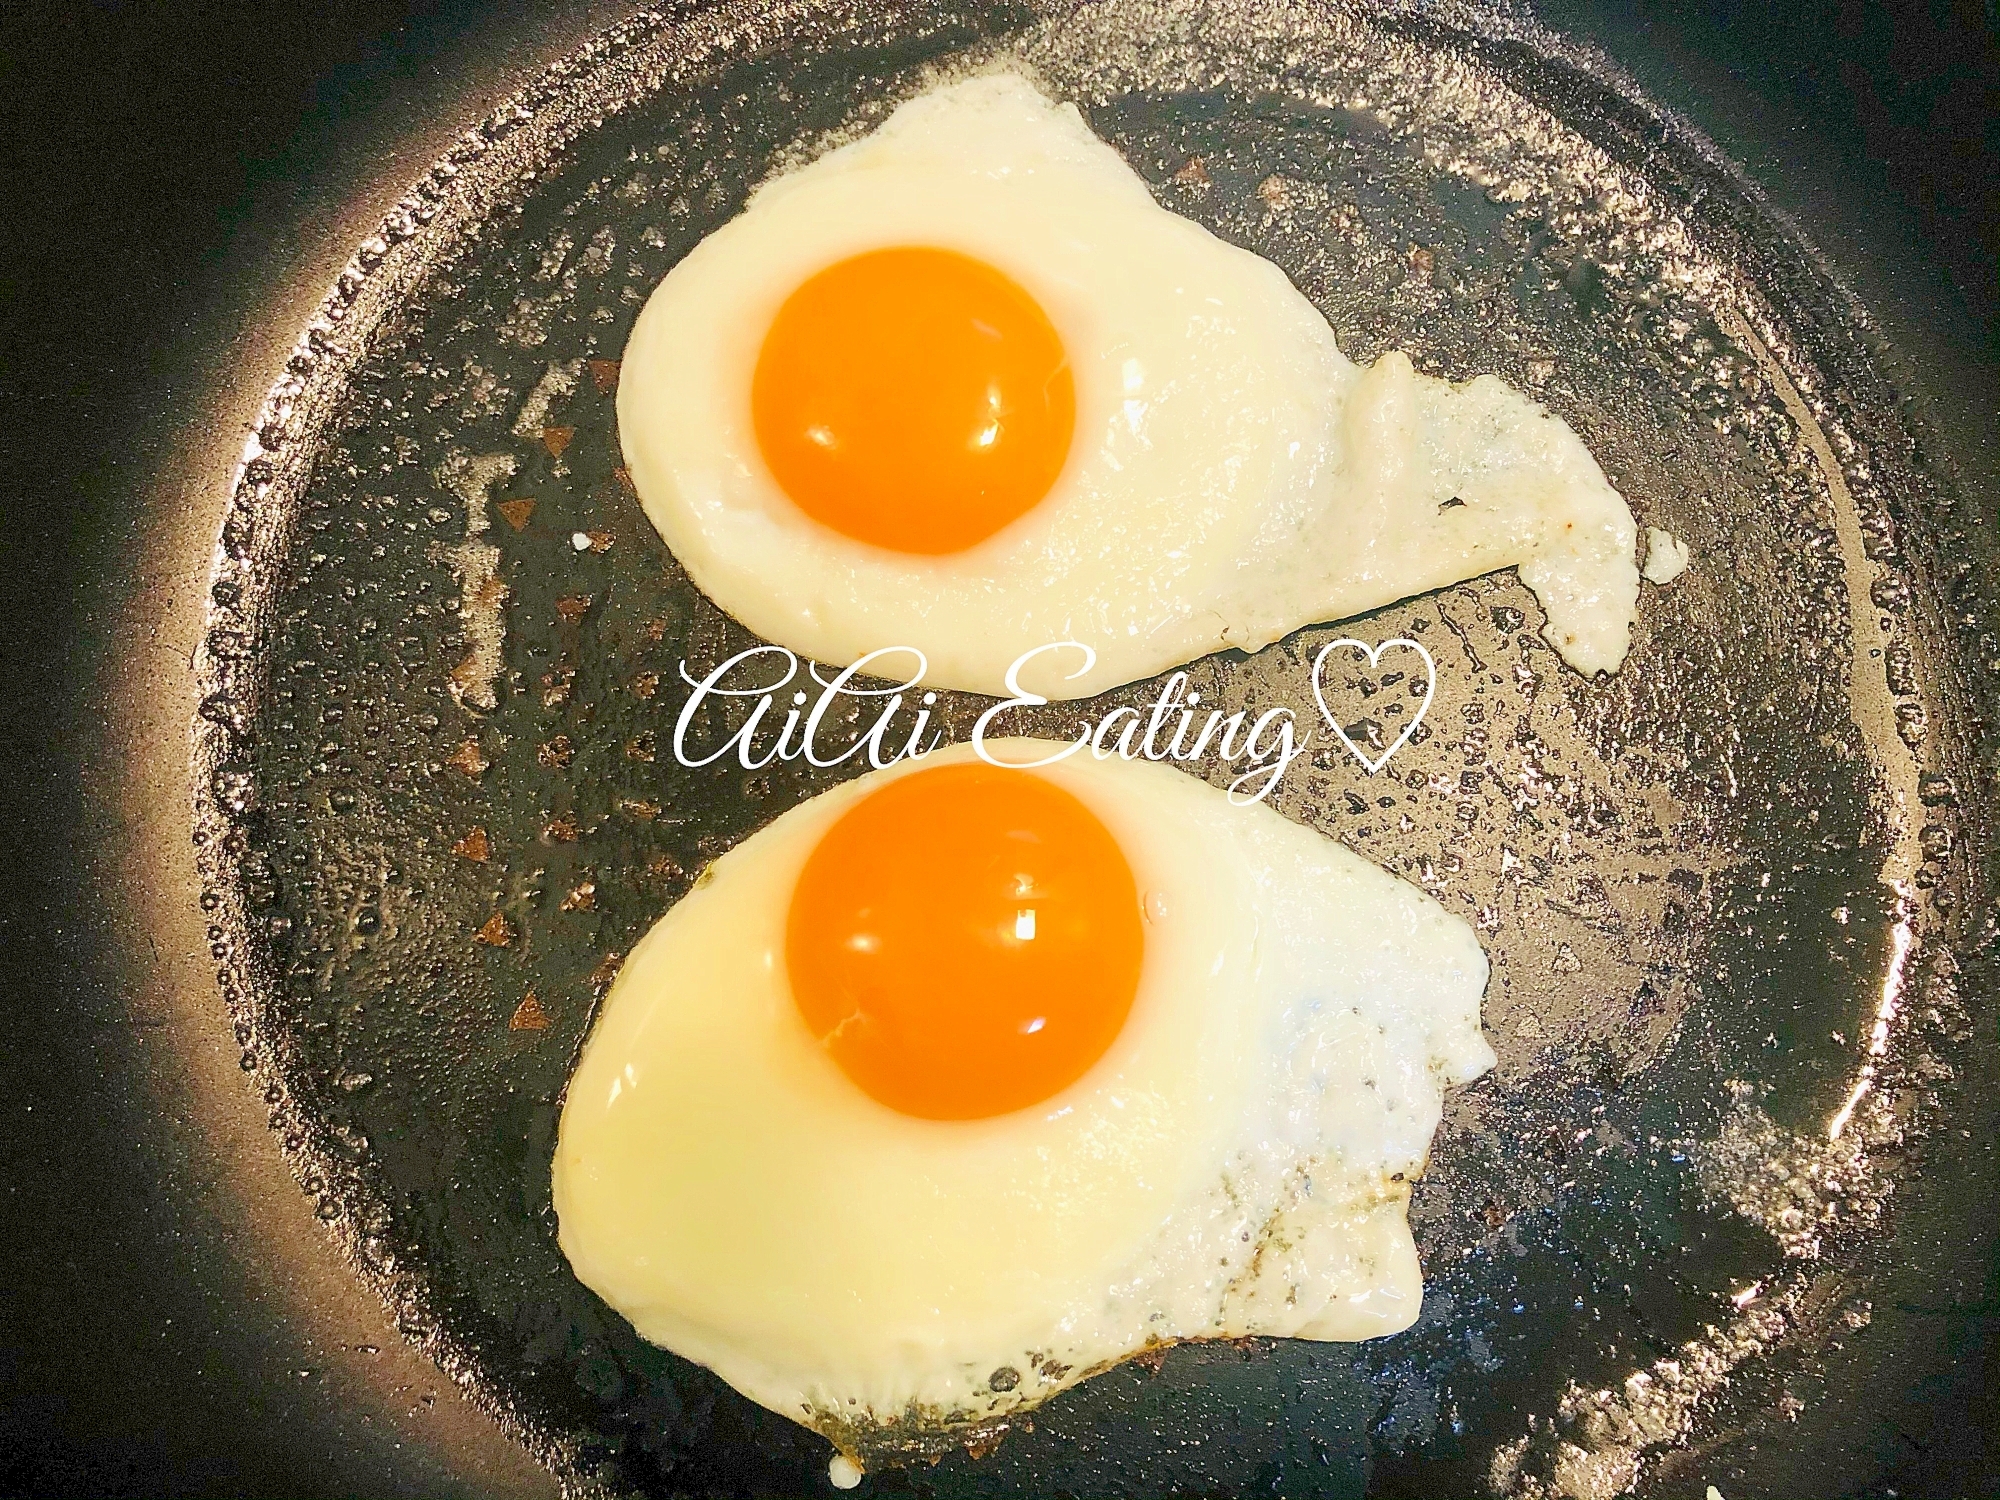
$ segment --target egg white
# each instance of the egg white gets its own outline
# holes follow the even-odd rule
[[[1090,1073],[1046,1104],[991,1119],[946,1123],[902,1116],[864,1094],[819,1046],[794,1006],[785,972],[784,933],[792,887],[811,849],[849,806],[889,780],[971,755],[962,745],[846,783],[790,811],[728,854],[633,948],[597,1020],[566,1094],[553,1173],[561,1245],[577,1275],[649,1339],[710,1367],[750,1398],[823,1432],[856,1457],[953,1433],[1031,1405],[1113,1362],[1165,1341],[1260,1334],[1350,1340],[1397,1332],[1417,1317],[1422,1281],[1405,1208],[1440,1117],[1442,1089],[1492,1066],[1477,1016],[1488,969],[1472,930],[1423,893],[1312,831],[1165,766],[1078,756],[1037,771],[1083,800],[1114,834],[1132,866],[1146,924],[1141,985],[1127,1026]],[[998,741],[997,755],[1023,761],[1050,752],[1043,741]]]
[[[1097,650],[1094,668],[1070,680],[1047,658],[1022,683],[1051,697],[1085,696],[1230,646],[1253,651],[1308,623],[1341,619],[1492,570],[1514,565],[1547,611],[1546,637],[1579,671],[1615,670],[1625,656],[1638,588],[1633,517],[1575,434],[1558,418],[1491,375],[1457,387],[1416,374],[1402,353],[1362,370],[1341,354],[1325,321],[1277,267],[1168,211],[1071,105],[1055,105],[1017,74],[972,77],[903,104],[873,133],[771,182],[670,272],[645,306],[625,352],[617,407],[625,460],[647,513],[697,585],[757,634],[822,661],[845,663],[886,645],[916,646],[930,655],[932,684],[1000,694],[1009,663],[1037,644],[1078,639]],[[931,245],[978,256],[1015,279],[1041,303],[1066,346],[1076,383],[1077,425],[1067,466],[1044,502],[975,548],[942,557],[905,555],[851,540],[811,520],[786,497],[761,458],[750,414],[751,377],[764,334],[783,300],[810,275],[852,254],[892,245]]]

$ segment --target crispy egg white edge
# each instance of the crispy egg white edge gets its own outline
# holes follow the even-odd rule
[[[1165,894],[1167,920],[1150,924],[1142,990],[1124,1034],[1089,1076],[1044,1106],[983,1122],[924,1122],[897,1115],[862,1095],[812,1043],[770,963],[799,864],[841,809],[886,779],[969,754],[963,745],[853,781],[794,809],[731,853],[636,946],[605,1004],[566,1097],[554,1171],[561,1243],[578,1275],[651,1339],[710,1367],[742,1392],[859,1450],[867,1433],[912,1420],[952,1426],[1019,1410],[1155,1342],[1256,1333],[1328,1339],[1395,1333],[1416,1318],[1422,1287],[1405,1207],[1441,1113],[1441,1090],[1492,1065],[1477,1022],[1487,965],[1470,928],[1417,889],[1262,806],[1234,807],[1217,790],[1165,766],[1075,759],[1041,771],[1085,799],[1127,848],[1141,892]],[[756,1009],[767,1029],[750,1054],[808,1105],[785,1129],[784,1103],[729,1099],[747,1069],[633,1054],[648,1034],[709,999],[672,982],[715,960],[714,928],[740,889],[753,909],[729,939],[748,961],[724,970],[747,982],[706,1023],[725,1026]],[[641,1078],[665,1066],[664,1101],[722,1101],[645,1144],[641,1161],[676,1164],[729,1144],[701,1201],[642,1202],[658,1172],[617,1171],[604,1117],[590,1109],[631,1066]],[[659,1261],[679,1226],[691,1258],[727,1266],[740,1283],[723,1289]],[[962,1307],[929,1306],[940,1264],[970,1256]],[[1033,1195],[1052,1181],[1091,1233],[1068,1236]],[[837,1217],[807,1229],[785,1217],[802,1199]],[[1156,1139],[1119,1140],[1119,1117],[1134,1107]],[[747,1169],[773,1178],[731,1196]],[[939,1197],[968,1183],[981,1191],[956,1204]],[[1217,971],[1176,987],[1188,964]],[[1116,1176],[1093,1179],[1092,1161],[1113,1163]]]

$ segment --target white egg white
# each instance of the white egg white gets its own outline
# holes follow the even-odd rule
[[[1324,319],[1275,266],[1156,204],[1142,179],[1066,105],[1055,105],[1017,74],[977,76],[904,103],[873,133],[771,182],[670,272],[645,306],[625,352],[618,404],[622,450],[646,511],[699,587],[756,633],[822,661],[845,663],[886,645],[917,646],[931,657],[933,685],[1000,694],[1008,665],[1031,646],[1076,639],[1097,650],[1094,668],[1067,680],[1050,658],[1023,683],[1054,698],[1088,696],[1230,646],[1253,651],[1306,624],[1339,619],[1511,565],[1544,605],[1547,639],[1579,671],[1616,670],[1626,653],[1638,588],[1633,517],[1583,444],[1563,421],[1490,374],[1458,387],[1419,375],[1399,352],[1363,370],[1341,354]],[[814,522],[788,500],[760,457],[750,414],[751,377],[764,335],[783,300],[808,277],[850,255],[899,244],[957,249],[1002,269],[1038,299],[1064,342],[1076,382],[1077,426],[1066,468],[1042,504],[972,549],[941,557],[897,553],[852,540]]]
[[[963,745],[851,781],[795,808],[724,856],[629,954],[568,1085],[553,1172],[561,1245],[577,1275],[649,1339],[709,1367],[752,1399],[826,1434],[853,1457],[950,1441],[1164,1341],[1259,1334],[1343,1341],[1398,1332],[1417,1317],[1422,1279],[1405,1209],[1440,1118],[1442,1090],[1492,1066],[1477,1018],[1488,966],[1470,927],[1423,893],[1316,833],[1165,766],[1081,755],[1035,771],[1083,799],[1121,844],[1141,897],[1145,948],[1139,993],[1122,1034],[1086,1076],[1044,1104],[995,1118],[940,1122],[902,1116],[863,1093],[818,1044],[792,1002],[782,944],[792,887],[811,849],[849,806],[889,780],[969,756]],[[1045,741],[998,741],[997,755],[1020,762],[1049,753]]]

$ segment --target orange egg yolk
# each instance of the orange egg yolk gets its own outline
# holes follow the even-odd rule
[[[1035,773],[976,763],[921,770],[902,776],[856,803],[830,829],[804,864],[788,914],[787,961],[791,990],[805,1023],[851,1080],[880,1103],[908,1115],[937,1121],[997,1116],[1047,1100],[1088,1072],[1120,1033],[1137,992],[1143,949],[1140,910],[1132,871],[1114,836],[1079,799]]]
[[[1040,305],[1011,278],[980,260],[940,248],[898,247],[859,254],[812,275],[784,301],[765,337],[752,380],[752,413],[759,450],[780,487],[807,515],[851,538],[898,552],[936,555],[964,550],[988,538],[1043,501],[1064,466],[1075,425],[1074,383],[1063,344]]]

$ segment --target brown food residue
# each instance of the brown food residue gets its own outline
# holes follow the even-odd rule
[[[491,947],[507,947],[512,945],[517,934],[514,926],[503,913],[495,912],[475,934],[475,941]]]
[[[448,676],[454,698],[481,708],[497,707],[493,683],[500,669],[499,612],[509,598],[509,590],[495,575],[489,574],[465,590],[462,607],[471,628],[472,648]],[[481,621],[490,622],[490,629],[480,629]]]
[[[557,613],[565,623],[574,624],[581,620],[591,607],[593,600],[591,595],[563,596],[556,601]]]
[[[550,1017],[533,990],[529,990],[511,1016],[508,1027],[512,1031],[537,1031],[547,1029],[551,1023]]]
[[[484,755],[476,738],[467,738],[445,762],[469,777],[478,778],[490,767],[490,761]]]
[[[1199,186],[1207,186],[1212,182],[1203,160],[1199,155],[1192,155],[1186,163],[1173,174],[1173,180],[1184,185]]]
[[[487,832],[482,826],[476,826],[452,845],[452,852],[468,860],[483,863],[488,861],[491,855],[491,843]]]
[[[543,768],[560,770],[570,765],[575,757],[575,746],[566,734],[559,734],[537,747],[537,761]]]
[[[563,843],[574,842],[578,839],[580,830],[576,819],[573,814],[565,813],[551,819],[545,825],[542,836],[546,841]]]
[[[1157,1376],[1173,1346],[1167,1342],[1157,1342],[1130,1358],[1129,1363],[1147,1371],[1149,1375]]]
[[[636,485],[626,467],[620,465],[613,468],[613,475],[630,496],[637,497]]]

